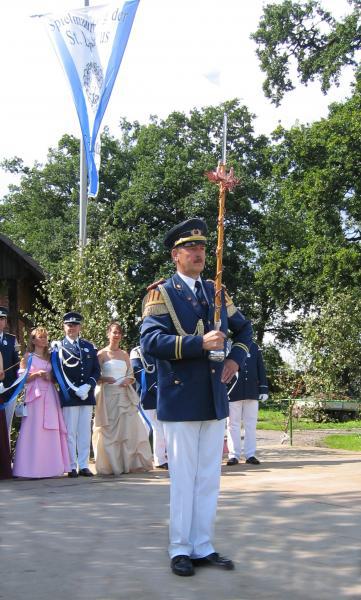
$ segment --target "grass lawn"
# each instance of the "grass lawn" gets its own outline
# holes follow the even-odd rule
[[[288,420],[288,414],[286,414],[286,408],[284,411],[273,408],[264,408],[260,407],[258,417],[257,429],[284,431]],[[351,420],[344,422],[331,422],[323,423],[315,422],[311,419],[303,418],[297,419],[293,417],[293,430],[311,430],[320,429],[326,430],[335,429],[339,430],[341,429],[348,430],[357,428],[361,430],[361,420]]]
[[[326,437],[323,441],[323,445],[330,448],[337,449],[341,449],[353,451],[357,451],[361,452],[361,434],[344,434],[338,435],[334,434]]]

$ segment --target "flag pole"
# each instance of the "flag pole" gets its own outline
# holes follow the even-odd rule
[[[80,145],[80,175],[79,220],[79,252],[81,254],[86,244],[87,226],[87,215],[88,193],[88,180],[86,158],[86,152],[83,137],[81,134]],[[85,7],[89,6],[89,0],[84,0],[84,5]]]
[[[221,327],[222,291],[223,252],[224,242],[224,226],[225,208],[226,190],[231,190],[240,182],[234,175],[232,167],[227,174],[226,167],[227,137],[227,114],[224,112],[223,121],[222,159],[215,171],[207,172],[206,175],[210,181],[216,183],[219,188],[219,201],[218,210],[217,233],[216,267],[215,286],[215,305],[214,328],[219,331]],[[224,350],[218,350],[216,351],[210,351],[209,356],[210,360],[219,361],[224,361]]]

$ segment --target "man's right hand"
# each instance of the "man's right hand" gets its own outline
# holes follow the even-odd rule
[[[203,349],[208,351],[215,350],[223,350],[224,348],[225,334],[221,331],[212,330],[203,336]]]

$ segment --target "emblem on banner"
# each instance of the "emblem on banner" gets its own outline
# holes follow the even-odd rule
[[[92,109],[95,112],[98,106],[104,81],[102,68],[98,63],[94,62],[88,62],[84,70],[83,77],[83,81],[84,85],[87,95],[89,101]]]

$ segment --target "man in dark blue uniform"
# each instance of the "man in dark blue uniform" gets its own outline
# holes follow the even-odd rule
[[[15,336],[5,332],[5,329],[7,324],[8,310],[6,307],[0,306],[0,349],[3,359],[3,366],[5,373],[5,377],[2,382],[5,389],[11,386],[17,378],[17,371],[19,367],[19,358],[17,350],[17,344]],[[10,435],[13,417],[16,403],[14,402],[5,408],[6,419],[9,435]],[[0,401],[4,403],[9,400],[14,390],[14,388],[0,395]]]
[[[152,428],[153,438],[152,436],[154,467],[161,469],[168,469],[166,454],[166,447],[163,424],[157,417],[157,377],[155,361],[150,355],[144,355],[141,350],[140,346],[131,349],[130,358],[134,374],[137,384],[137,391],[140,397],[141,405],[146,417],[149,421]]]
[[[206,223],[195,217],[172,228],[165,239],[165,246],[170,249],[177,272],[173,277],[151,290],[146,298],[141,336],[141,350],[156,358],[158,382],[157,399],[157,413],[164,426],[170,475],[170,537],[169,552],[172,570],[176,575],[188,576],[194,574],[194,566],[208,565],[229,569],[234,569],[233,562],[214,551],[212,538],[219,488],[225,424],[228,411],[227,384],[243,364],[252,339],[251,325],[235,307],[225,291],[222,296],[221,331],[214,329],[214,283],[200,278],[205,265]],[[233,348],[225,361],[211,361],[209,350],[224,351],[228,329],[233,333]]]
[[[244,366],[240,373],[237,381],[229,393],[229,416],[227,426],[227,443],[229,451],[229,459],[226,465],[233,466],[238,464],[242,450],[241,449],[241,424],[243,421],[244,429],[244,447],[245,463],[257,465],[261,463],[256,457],[256,429],[258,414],[259,401],[266,401],[268,398],[268,386],[267,377],[261,350],[256,343],[252,343]]]
[[[95,346],[88,341],[79,337],[82,317],[78,312],[68,312],[63,317],[65,336],[60,342],[53,343],[52,362],[56,378],[59,384],[60,397],[65,422],[68,434],[68,443],[71,465],[71,470],[68,474],[69,477],[76,477],[80,475],[88,477],[93,475],[88,466],[91,437],[91,423],[93,407],[95,404],[94,389],[100,376],[100,367]],[[79,472],[76,470],[79,465]]]

